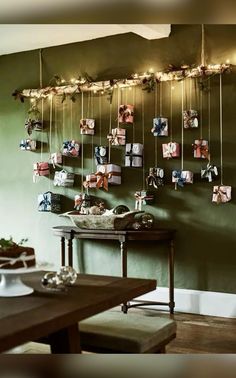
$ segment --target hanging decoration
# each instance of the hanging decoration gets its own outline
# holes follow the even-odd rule
[[[76,195],[75,194],[74,202],[75,200],[74,208],[77,212],[78,210],[80,214],[89,214],[89,210],[91,205],[91,198],[89,194],[85,193],[80,193]]]
[[[208,157],[209,162],[205,168],[204,166],[201,170],[201,177],[202,179],[206,179],[209,181],[207,182],[212,182],[218,175],[218,167],[211,163],[211,155],[209,152]],[[208,134],[208,147],[210,151],[211,135],[211,93],[210,80],[209,78],[208,89]]]
[[[37,103],[34,99],[33,101],[34,101],[28,111],[28,117],[25,122],[25,127],[29,136],[31,135],[33,130],[36,131],[42,131],[43,127],[43,124],[41,119],[41,114],[38,108]]]
[[[134,105],[121,105],[119,106],[118,117],[119,123],[133,123],[134,117]]]
[[[141,190],[143,191],[136,191],[134,195],[135,199],[135,210],[137,210],[141,211],[142,209],[142,205],[149,205],[153,204],[154,200],[154,195],[152,192],[145,190]]]
[[[186,129],[194,128],[198,128],[199,124],[199,118],[197,110],[190,109],[188,110],[184,110],[183,113],[183,127]]]
[[[74,184],[74,173],[68,172],[64,169],[60,170],[62,171],[56,171],[54,175],[54,186],[65,187],[72,187]]]
[[[168,119],[163,117],[162,114],[162,108],[163,102],[162,89],[163,91],[162,83],[159,84],[160,90],[160,114],[158,117],[157,114],[153,120],[153,126],[151,130],[154,136],[168,136]]]
[[[96,120],[87,118],[85,119],[81,119],[80,122],[80,132],[81,134],[90,135],[94,135],[95,129],[95,121]]]
[[[142,167],[143,165],[143,144],[137,143],[129,143],[127,144],[126,145],[125,166],[132,167]]]
[[[19,146],[20,146],[21,150],[34,151],[37,149],[37,144],[36,140],[28,139],[22,139]]]
[[[127,144],[126,143],[126,129],[120,128],[113,128],[115,129],[111,129],[111,131],[107,136],[107,138],[109,142],[112,146],[123,145]]]
[[[194,141],[193,148],[194,154],[194,158],[197,158],[208,159],[209,154],[208,145],[208,141],[203,139],[198,139]]]
[[[218,204],[226,203],[230,201],[231,199],[232,186],[225,186],[223,182],[223,117],[222,88],[222,76],[221,74],[219,78],[220,94],[220,102],[219,106],[220,110],[220,117],[219,121],[220,125],[220,160],[221,180],[220,185],[216,186],[213,186],[213,189],[212,202]]]
[[[67,140],[63,142],[62,153],[62,155],[70,157],[79,157],[80,153],[80,143],[78,141],[72,140]]]
[[[95,163],[96,165],[103,164],[107,164],[108,160],[108,148],[105,146],[96,146],[94,151],[95,151],[94,155],[95,159]]]
[[[175,183],[175,190],[177,190],[179,186],[180,188],[184,187],[184,184],[193,184],[193,172],[184,170],[184,129],[181,125],[181,144],[182,148],[181,157],[181,170],[176,170],[172,171],[172,182]],[[185,85],[184,81],[182,81],[181,86],[181,92],[182,102],[181,100],[182,106],[182,126],[183,124],[183,119],[184,115],[183,111],[184,105],[184,97]]]
[[[33,181],[36,182],[36,177],[43,176],[48,176],[50,172],[49,167],[49,166],[48,162],[38,162],[33,164]]]
[[[113,164],[106,164],[104,165],[98,165],[96,174],[97,180],[96,187],[99,188],[104,188],[107,192],[108,190],[108,184],[115,185],[121,185],[121,167],[117,165]]]
[[[155,188],[156,189],[158,189],[159,186],[163,186],[164,184],[164,169],[155,167],[151,168],[149,168],[149,173],[146,179],[146,182],[147,186],[151,186]]]
[[[49,191],[48,192],[42,193],[38,195],[38,211],[45,212],[60,213],[61,211],[61,196],[60,194],[56,194]]]

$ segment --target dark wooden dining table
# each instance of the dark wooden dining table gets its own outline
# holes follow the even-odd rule
[[[52,353],[81,353],[78,322],[94,315],[112,308],[133,298],[153,290],[156,288],[156,280],[133,278],[114,277],[97,275],[79,274],[76,283],[72,286],[68,287],[63,291],[54,291],[43,288],[41,284],[41,280],[45,272],[40,271],[29,273],[22,276],[22,281],[26,284],[34,289],[33,293],[29,295],[16,297],[0,297],[0,353],[29,341],[45,341],[50,344]]]

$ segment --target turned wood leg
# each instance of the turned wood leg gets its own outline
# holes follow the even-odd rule
[[[51,347],[51,353],[59,354],[76,353],[81,353],[80,341],[80,337],[79,333],[78,324],[75,324],[68,327],[58,331],[48,336],[48,341]]]
[[[61,237],[61,265],[64,266],[65,266],[65,238],[63,237]]]

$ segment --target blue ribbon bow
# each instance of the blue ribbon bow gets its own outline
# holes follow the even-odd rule
[[[43,208],[42,209],[41,211],[51,211],[47,209],[51,206],[51,192],[47,192],[43,194],[43,198],[41,202],[39,204],[39,209]]]
[[[173,170],[172,176],[175,178],[177,178],[177,185],[181,187],[184,187],[184,185],[186,181],[187,180],[180,175],[182,175],[182,171],[176,170],[174,172]]]

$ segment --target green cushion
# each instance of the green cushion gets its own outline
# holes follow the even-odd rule
[[[128,353],[144,353],[153,348],[161,344],[167,339],[173,336],[174,338],[176,331],[176,323],[172,320],[155,316],[153,317],[132,313],[124,314],[120,311],[107,311],[82,321],[79,324],[81,339],[81,347],[89,351],[89,347],[96,348],[102,348],[110,350],[110,351]]]

